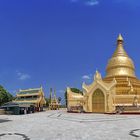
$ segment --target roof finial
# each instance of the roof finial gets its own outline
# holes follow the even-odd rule
[[[121,34],[120,33],[117,39],[117,41],[123,41],[123,38]]]

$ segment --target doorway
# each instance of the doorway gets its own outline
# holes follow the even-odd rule
[[[100,89],[96,89],[93,94],[92,99],[92,111],[95,113],[105,113],[105,99],[104,94]]]

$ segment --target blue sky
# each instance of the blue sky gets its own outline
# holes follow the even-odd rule
[[[48,96],[50,87],[55,88],[57,92],[57,95],[63,97],[63,92],[67,86],[80,88],[83,81],[89,83],[93,80],[93,75],[97,68],[105,77],[105,69],[108,61],[115,49],[116,39],[119,33],[122,33],[125,41],[125,48],[129,55],[134,60],[136,68],[136,74],[140,79],[140,63],[139,59],[140,45],[140,1],[138,0],[0,0],[0,51],[1,49],[0,58],[0,84],[4,86],[8,90],[14,94],[18,89],[22,89],[43,86],[46,95]]]

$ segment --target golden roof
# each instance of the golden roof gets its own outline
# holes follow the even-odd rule
[[[124,40],[123,42],[123,37],[121,35],[120,33],[117,39],[117,47],[111,59],[109,59],[108,64],[106,70],[106,77],[122,76],[135,77],[136,77],[135,74],[135,68],[132,60],[128,55],[124,49],[123,44]]]

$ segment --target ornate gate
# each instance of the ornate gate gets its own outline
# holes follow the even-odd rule
[[[95,90],[95,92],[93,93],[92,100],[92,111],[98,113],[104,113],[105,111],[105,98],[103,92],[99,89]]]

